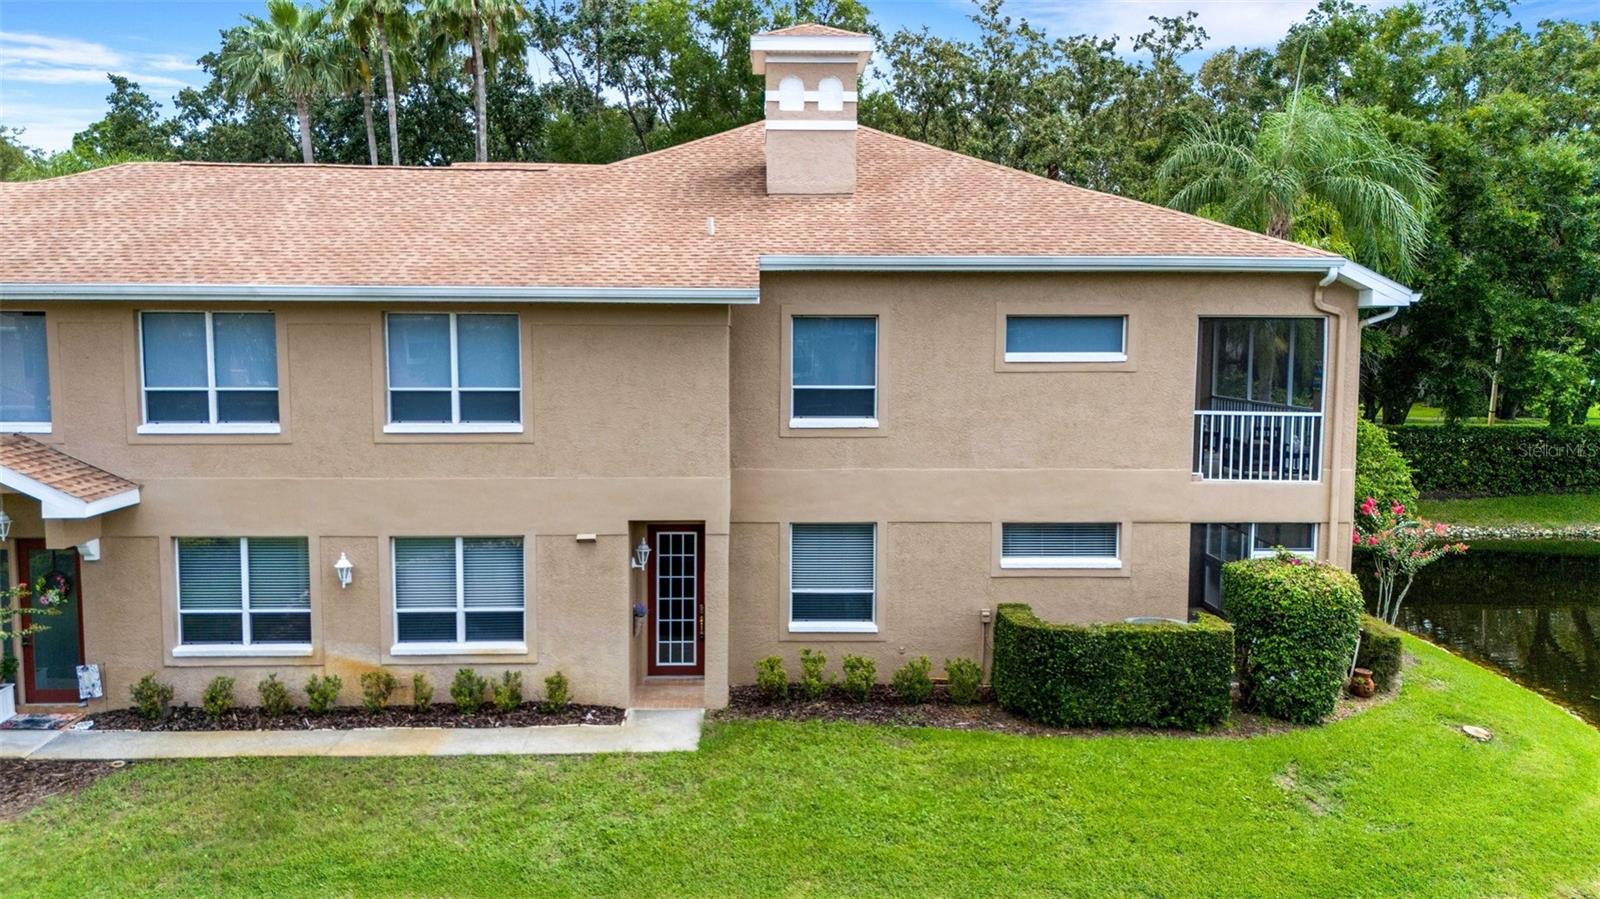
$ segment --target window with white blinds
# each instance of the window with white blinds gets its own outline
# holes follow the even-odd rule
[[[1112,523],[1004,523],[1002,529],[1001,568],[1120,568],[1119,525]]]
[[[875,524],[831,524],[791,524],[790,561],[790,631],[875,631]]]
[[[522,538],[395,538],[393,545],[394,580],[397,644],[520,644],[524,639],[524,550]]]
[[[176,541],[180,644],[187,646],[310,644],[311,636],[308,541],[304,538],[181,538]]]

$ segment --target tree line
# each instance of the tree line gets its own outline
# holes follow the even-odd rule
[[[1399,424],[1419,400],[1441,407],[1450,421],[1493,413],[1502,418],[1536,415],[1556,426],[1581,424],[1600,390],[1600,23],[1547,19],[1530,30],[1511,23],[1505,0],[1427,0],[1373,10],[1344,0],[1324,0],[1273,47],[1204,50],[1208,37],[1197,14],[1155,18],[1137,35],[1059,35],[1007,15],[1001,0],[975,4],[971,39],[877,27],[863,0],[331,0],[321,7],[269,0],[263,16],[246,16],[199,62],[209,81],[178,92],[169,114],[135,83],[112,75],[107,113],[57,155],[28,150],[25,135],[0,129],[0,178],[45,177],[130,159],[433,165],[469,160],[605,163],[759,120],[763,83],[749,72],[749,35],[803,20],[874,33],[880,49],[863,87],[863,124],[1059,180],[1190,211],[1339,252],[1422,290],[1425,302],[1363,333],[1362,404],[1367,416]]]

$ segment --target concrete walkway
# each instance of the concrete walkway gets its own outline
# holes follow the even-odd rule
[[[151,732],[127,731],[0,731],[0,758],[83,760],[202,758],[265,756],[374,757],[387,756],[552,755],[694,751],[698,745],[704,710],[657,710],[629,709],[621,726],[577,725],[507,728],[368,728],[345,730],[277,731]]]

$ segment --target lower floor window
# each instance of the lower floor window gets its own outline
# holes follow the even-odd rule
[[[1271,557],[1281,548],[1299,556],[1313,557],[1317,554],[1318,526],[1314,523],[1212,523],[1193,525],[1195,569],[1191,573],[1191,602],[1220,612],[1222,608],[1221,569],[1224,564],[1242,559]]]
[[[790,561],[790,631],[875,631],[875,524],[801,524],[791,524]]]
[[[509,537],[459,538],[395,538],[393,545],[396,642],[401,644],[478,643],[510,643],[524,640],[524,560],[522,539]]]
[[[1003,523],[1002,528],[1001,568],[1120,568],[1119,541],[1119,526],[1114,523]]]
[[[308,541],[304,538],[179,538],[176,543],[178,579],[179,641],[181,645],[226,645],[309,644],[311,639]]]

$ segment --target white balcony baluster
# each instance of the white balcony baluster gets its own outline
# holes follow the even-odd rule
[[[1254,411],[1196,410],[1195,415],[1195,447],[1194,472],[1206,480],[1293,482],[1314,482],[1320,479],[1322,455],[1322,413],[1302,411]]]

